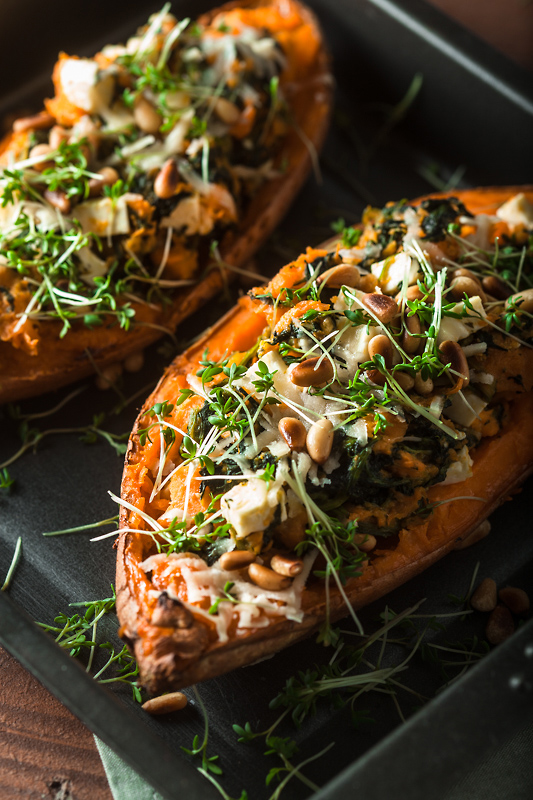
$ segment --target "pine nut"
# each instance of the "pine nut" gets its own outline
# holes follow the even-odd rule
[[[385,366],[389,368],[391,367],[393,358],[393,348],[390,340],[385,334],[379,334],[370,339],[368,346],[369,358],[372,359],[377,355],[382,356],[385,362]]]
[[[360,274],[358,268],[348,264],[343,263],[327,270],[317,278],[318,285],[327,284],[327,288],[339,288],[345,285],[352,288],[358,288],[360,281]]]
[[[111,186],[117,182],[120,177],[117,171],[111,167],[104,167],[98,171],[99,178],[91,178],[89,181],[89,195],[92,197],[99,195],[103,192],[104,186]]]
[[[420,346],[421,340],[418,336],[421,334],[422,328],[419,316],[415,314],[411,316],[406,316],[404,320],[405,328],[402,333],[401,344],[403,350],[410,355],[416,353]]]
[[[302,450],[305,446],[307,434],[305,427],[301,421],[293,417],[284,417],[279,422],[278,427],[279,431],[286,442],[291,451],[294,450]]]
[[[69,137],[68,131],[63,127],[59,125],[54,125],[51,129],[49,133],[49,145],[53,151],[54,150],[58,149],[60,145],[63,141],[68,141]]]
[[[321,320],[320,325],[321,329],[324,334],[329,334],[334,330],[335,326],[333,321],[330,316],[326,316]]]
[[[398,315],[398,306],[394,299],[386,295],[375,293],[371,293],[365,295],[362,299],[363,304],[367,307],[382,324],[388,324]]]
[[[451,274],[452,280],[458,278],[462,277],[466,277],[474,281],[480,285],[480,280],[473,272],[468,269],[464,268],[456,268]]]
[[[68,214],[71,209],[71,200],[63,190],[58,189],[56,190],[46,190],[44,193],[45,200],[51,205],[59,210],[63,214]]]
[[[479,585],[471,597],[470,603],[473,609],[482,612],[490,612],[497,606],[497,586],[495,581],[490,578],[485,578]]]
[[[162,118],[153,106],[143,95],[138,96],[134,106],[133,114],[135,122],[142,131],[148,134],[157,134],[162,123]]]
[[[471,546],[487,536],[490,533],[491,527],[489,520],[485,520],[463,539],[458,540],[454,547],[454,550],[462,550]]]
[[[178,185],[180,177],[175,160],[171,158],[164,163],[155,180],[154,185],[154,191],[157,197],[163,199],[167,199],[173,196]]]
[[[314,461],[319,464],[323,464],[329,458],[332,448],[334,435],[333,430],[333,423],[328,419],[321,419],[312,424],[307,434],[307,449],[309,454]]]
[[[255,584],[264,589],[271,591],[280,591],[289,587],[291,583],[290,579],[281,575],[269,568],[256,563],[251,563],[248,569],[248,573],[250,578]]]
[[[431,394],[433,390],[434,386],[432,378],[423,379],[421,373],[417,372],[415,377],[414,384],[415,391],[419,394],[423,396],[427,396]]]
[[[180,91],[166,92],[165,101],[166,106],[172,111],[176,111],[188,108],[191,103],[190,96],[186,92]]]
[[[218,116],[221,121],[231,126],[236,124],[239,120],[241,116],[241,112],[235,104],[220,96],[215,102],[214,107],[215,114]]]
[[[145,702],[142,706],[142,709],[153,715],[159,715],[174,712],[183,709],[188,703],[186,695],[180,692],[173,692],[153,698]]]
[[[499,300],[504,300],[508,298],[511,292],[507,284],[498,277],[494,275],[486,276],[482,279],[482,286],[487,294]]]
[[[384,386],[386,382],[386,376],[377,369],[372,369],[364,371],[366,376],[373,384],[380,386]]]
[[[396,371],[393,376],[396,381],[404,391],[408,391],[413,388],[415,382],[413,377],[410,373],[403,371]]]
[[[378,278],[371,273],[361,274],[359,288],[362,292],[372,293],[375,289],[379,283]]]
[[[125,359],[123,364],[125,371],[132,373],[137,372],[141,370],[144,364],[144,350],[140,350],[131,354]]]
[[[33,147],[29,152],[29,158],[33,158],[45,156],[52,152],[52,148],[47,144],[38,144]],[[32,168],[37,171],[41,172],[54,166],[54,160],[48,161],[42,161],[33,165]]]
[[[241,569],[249,565],[255,561],[256,555],[254,552],[247,550],[232,550],[234,551],[227,552],[222,555],[219,560],[220,567],[225,570],[229,571]]]
[[[46,111],[42,111],[37,114],[17,119],[13,122],[13,131],[16,133],[24,132],[28,130],[37,130],[50,128],[54,123],[54,117]]]
[[[295,364],[290,367],[289,374],[290,380],[296,385],[300,387],[318,386],[331,380],[334,374],[333,367],[329,359],[324,357],[318,367],[316,367],[321,357],[317,356]]]
[[[97,387],[101,390],[108,390],[119,378],[122,372],[122,365],[119,363],[114,363],[102,369],[95,382]]]
[[[294,577],[302,572],[303,566],[303,560],[296,557],[288,557],[277,554],[272,557],[270,564],[272,570],[281,575],[289,577]]]
[[[519,616],[527,614],[530,608],[530,600],[528,594],[522,589],[515,587],[506,587],[499,591],[499,599],[515,614]]]
[[[481,298],[483,302],[486,302],[486,296],[479,282],[478,281],[468,277],[460,276],[461,277],[454,278],[451,283],[450,293],[455,300],[460,301],[466,293],[467,298],[478,296]]]
[[[450,340],[446,340],[440,344],[439,349],[443,363],[449,363],[451,369],[458,373],[461,377],[454,375],[451,376],[455,383],[455,387],[457,391],[467,386],[470,379],[468,363],[461,346],[456,341]]]
[[[507,301],[507,306],[509,306],[516,303],[516,307],[520,310],[529,313],[533,313],[533,288],[530,288],[510,296]]]
[[[416,283],[407,288],[405,295],[405,300],[410,301],[421,300],[425,296]],[[395,301],[399,304],[402,298],[402,294],[400,291],[395,297]]]
[[[361,534],[356,534],[354,537],[354,542],[357,546],[360,551],[365,552],[369,552],[373,550],[377,545],[377,541],[376,537],[370,534],[369,535]]]
[[[491,613],[485,629],[486,638],[491,644],[496,645],[501,643],[511,636],[514,632],[515,626],[510,610],[504,605],[498,605]]]

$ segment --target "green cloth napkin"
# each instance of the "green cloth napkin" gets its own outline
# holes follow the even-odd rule
[[[533,796],[533,729],[529,726],[514,735],[511,739],[500,744],[499,748],[474,765],[469,773],[450,791],[446,794],[444,800],[531,800]],[[96,745],[103,763],[106,774],[114,800],[165,800],[155,790],[106,745],[95,736]]]
[[[164,800],[161,795],[157,792],[103,742],[94,735],[96,746],[100,755],[114,800]]]

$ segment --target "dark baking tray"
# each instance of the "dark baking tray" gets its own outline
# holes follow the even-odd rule
[[[378,0],[314,0],[311,4],[320,18],[333,55],[338,89],[334,125],[322,158],[323,183],[310,179],[287,218],[259,257],[262,270],[272,273],[307,244],[328,238],[330,221],[340,216],[356,220],[366,204],[423,194],[434,188],[427,179],[445,182],[464,168],[460,185],[521,184],[532,180],[533,103],[530,77],[425,3]],[[25,550],[8,598],[0,594],[0,641],[29,669],[105,741],[168,798],[219,796],[181,751],[203,727],[195,698],[178,718],[148,719],[126,692],[110,692],[95,683],[30,620],[49,622],[72,602],[108,596],[114,573],[114,556],[109,539],[90,545],[88,533],[43,540],[41,532],[94,522],[116,513],[106,490],[119,491],[121,462],[103,442],[87,447],[73,435],[44,439],[36,454],[28,453],[9,470],[18,482],[10,495],[0,494],[0,575],[6,570],[19,534]],[[531,697],[533,632],[529,622],[510,640],[481,661],[470,674],[438,696],[401,727],[389,698],[368,696],[360,706],[376,721],[355,731],[348,715],[323,704],[301,730],[281,733],[297,737],[301,760],[335,740],[337,746],[305,771],[323,789],[316,797],[345,798],[357,790],[366,798],[442,798],[481,759],[533,721]],[[18,41],[10,32],[24,30],[24,59],[16,74],[1,73],[2,111],[37,108],[39,98],[50,91],[49,75],[58,49],[90,54],[101,44],[122,39],[155,8],[147,3],[92,1],[90,14],[86,3],[57,1],[48,4],[3,2],[0,44],[6,63],[18,63]],[[234,797],[246,786],[250,800],[270,796],[263,778],[275,760],[262,758],[263,746],[237,744],[230,724],[249,722],[260,731],[275,719],[267,704],[291,674],[331,657],[325,649],[308,640],[265,662],[208,682],[199,688],[210,718],[210,753],[220,753],[224,787]],[[470,550],[453,554],[386,598],[396,612],[426,597],[425,612],[452,611],[448,595],[465,593],[476,564],[499,583],[533,587],[533,545],[529,496],[533,483],[529,480],[522,495],[493,515],[493,534]],[[110,412],[118,398],[99,394],[88,382],[86,390],[49,421],[52,427],[88,424],[96,411]],[[155,345],[141,374],[126,376],[122,390],[126,398],[155,381],[168,361],[168,352]],[[177,335],[182,345],[221,314],[231,299],[213,301]],[[423,74],[422,88],[402,121],[391,129],[386,116],[404,96],[416,72]],[[412,662],[411,682],[423,695],[432,696],[439,682],[427,665]],[[4,409],[1,424],[0,463],[18,448],[17,427]],[[105,428],[119,433],[130,429],[135,415],[135,403],[117,415],[108,413]],[[69,390],[21,404],[25,414],[53,407]],[[482,634],[483,622],[474,620],[472,629],[449,623],[443,637]],[[184,2],[172,4],[177,16],[202,12],[210,3]],[[364,626],[371,626],[384,605],[384,600],[361,613]],[[301,784],[290,782],[282,796],[296,799],[310,794]],[[414,703],[407,694],[401,701],[406,715],[412,714]],[[31,27],[22,18],[31,13]]]

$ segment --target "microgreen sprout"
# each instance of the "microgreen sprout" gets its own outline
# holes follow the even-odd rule
[[[0,589],[0,591],[5,591],[9,588],[14,574],[19,562],[22,555],[22,537],[18,536],[12,560],[7,573],[4,581]]]

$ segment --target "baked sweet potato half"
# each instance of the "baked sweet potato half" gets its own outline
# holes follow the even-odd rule
[[[332,84],[327,53],[315,17],[299,0],[241,0],[207,13],[197,21],[174,19],[166,7],[124,45],[107,46],[92,59],[61,55],[54,71],[55,96],[45,102],[45,111],[17,121],[0,147],[0,403],[40,393],[68,383],[121,360],[165,334],[215,294],[232,273],[228,269],[241,268],[279,222],[306,177],[325,136],[329,118]]]
[[[335,636],[331,622],[376,599],[416,575],[476,532],[488,515],[516,489],[533,468],[533,190],[508,187],[459,191],[365,210],[361,227],[345,229],[341,240],[307,252],[279,272],[267,286],[254,290],[198,342],[175,360],[145,404],[130,439],[123,478],[117,569],[117,605],[122,635],[135,651],[144,685],[152,692],[185,686],[254,661],[318,630],[326,643]]]

